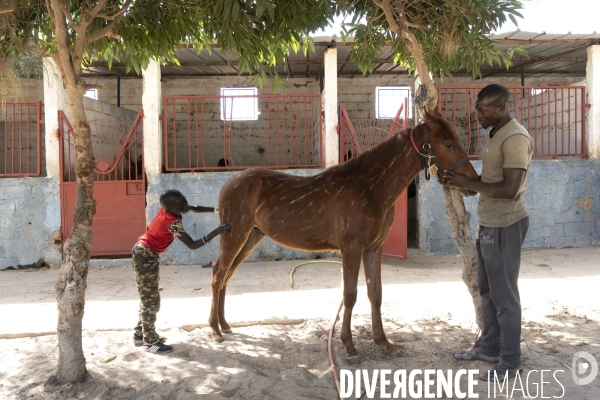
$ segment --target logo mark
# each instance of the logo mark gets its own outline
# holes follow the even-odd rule
[[[590,383],[595,379],[598,374],[598,362],[591,354],[584,351],[574,353],[572,361],[572,376],[574,383],[581,386],[586,385]]]

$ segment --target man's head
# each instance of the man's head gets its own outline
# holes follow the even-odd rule
[[[173,189],[169,189],[160,194],[160,202],[167,212],[171,214],[179,216],[180,215],[189,212],[189,206],[185,197],[182,193],[177,190]]]
[[[507,106],[510,99],[510,93],[504,86],[496,84],[491,84],[482,89],[477,96],[476,105],[477,114],[479,122],[483,128],[487,128],[496,124],[505,119],[510,119]]]

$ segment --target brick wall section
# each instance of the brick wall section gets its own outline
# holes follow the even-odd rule
[[[525,197],[530,215],[530,226],[523,247],[533,248],[556,247],[579,247],[600,245],[600,177],[597,173],[600,163],[596,160],[563,159],[559,162],[547,160],[532,160],[528,177],[528,185]],[[459,252],[451,235],[445,208],[445,201],[439,184],[435,180],[425,181],[421,173],[418,188],[419,245],[421,249],[441,254]],[[476,208],[478,197],[465,198],[465,204],[472,215],[471,222],[471,233],[474,239],[477,222]],[[474,161],[473,164],[479,173],[481,169],[481,161]]]
[[[148,177],[149,183],[147,194],[146,218],[148,223],[152,220],[160,206],[159,199],[160,193],[166,189],[175,188],[181,191],[186,197],[190,205],[216,206],[218,202],[218,197],[222,187],[236,172],[223,172],[213,172],[151,175]],[[219,238],[215,238],[210,244],[195,251],[190,250],[177,239],[166,252],[161,255],[161,262],[172,264],[206,264],[211,261],[217,261],[219,250]],[[314,253],[295,250],[279,246],[267,237],[254,251],[247,260],[252,261],[258,261],[265,258],[272,259],[302,259],[333,256],[333,253],[325,252],[318,252]],[[216,228],[219,224],[218,215],[213,213],[204,213],[200,214],[188,213],[183,218],[185,229],[193,239],[197,239]],[[298,169],[285,172],[298,176],[309,176],[319,173],[320,169]]]
[[[53,178],[2,178],[0,182],[0,269],[36,263],[41,259],[54,266],[59,266],[61,257],[60,250],[60,200],[58,183]]]

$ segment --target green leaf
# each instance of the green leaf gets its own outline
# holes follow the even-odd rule
[[[224,13],[223,18],[224,20],[228,20],[232,9],[232,0],[224,0]]]
[[[240,5],[238,1],[236,0],[234,0],[233,4],[232,15],[232,19],[234,22],[238,20],[239,13],[240,9]]]

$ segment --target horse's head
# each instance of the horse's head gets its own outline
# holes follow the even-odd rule
[[[436,107],[433,113],[426,112],[426,124],[421,125],[423,141],[422,149],[420,152],[427,162],[427,157],[431,163],[436,165],[439,176],[445,171],[454,171],[458,173],[466,175],[469,179],[475,180],[479,179],[478,175],[468,158],[467,154],[463,148],[462,143],[453,126],[444,118]],[[464,195],[473,195],[470,192]]]

